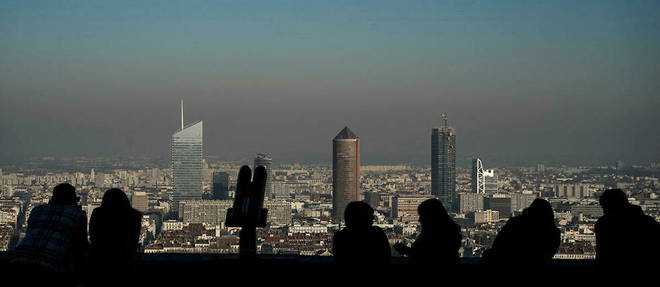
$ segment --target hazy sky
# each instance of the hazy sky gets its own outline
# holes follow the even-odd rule
[[[456,126],[459,161],[478,154],[488,163],[553,162],[609,162],[619,159],[629,162],[660,161],[660,139],[660,1],[468,1],[307,1],[3,1],[0,5],[0,162],[45,155],[126,155],[169,156],[170,135],[179,127],[179,98],[186,102],[186,121],[204,120],[205,154],[231,160],[247,159],[259,152],[270,152],[276,161],[331,161],[331,140],[346,124],[361,138],[364,163],[429,162],[431,126],[441,125],[440,114],[447,111],[451,125]]]

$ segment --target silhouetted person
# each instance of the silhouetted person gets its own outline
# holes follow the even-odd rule
[[[73,284],[83,264],[88,247],[87,234],[87,218],[86,214],[77,203],[79,199],[73,186],[67,183],[62,183],[55,187],[49,203],[40,205],[33,208],[29,216],[27,229],[25,237],[15,249],[15,258],[10,261],[17,270],[30,284],[42,282],[55,283],[54,285],[60,285]]]
[[[497,235],[493,243],[492,248],[483,253],[482,259],[482,263],[494,265],[496,267],[519,266],[526,267],[537,266],[549,263],[556,252],[559,246],[561,238],[560,231],[555,225],[554,214],[551,206],[549,202],[543,199],[537,198],[533,202],[529,207],[524,210],[521,215],[509,219]]]
[[[346,207],[344,215],[346,226],[345,228],[335,233],[333,240],[333,253],[336,262],[346,264],[362,264],[366,263],[385,264],[389,263],[391,258],[391,249],[387,237],[381,228],[373,225],[374,215],[374,211],[367,203],[359,201],[355,201],[349,203]]]
[[[115,272],[120,274],[130,272],[133,266],[138,247],[138,242],[140,234],[142,214],[138,211],[132,208],[129,200],[125,193],[119,189],[114,188],[105,192],[101,205],[92,212],[89,229],[90,235],[90,252],[89,256],[90,260],[92,273],[111,274]],[[106,277],[113,279],[110,275]]]
[[[421,225],[421,232],[410,248],[400,243],[395,244],[394,248],[402,255],[408,255],[411,264],[421,264],[425,266],[440,265],[453,265],[458,263],[459,256],[458,251],[461,245],[462,238],[459,225],[454,222],[449,215],[442,204],[438,199],[433,198],[422,202],[418,207],[419,221]]]
[[[599,264],[604,267],[657,267],[660,254],[659,248],[660,240],[660,225],[652,217],[645,215],[639,206],[630,204],[625,193],[619,189],[612,189],[604,191],[599,200],[605,214],[595,224],[596,242],[596,256]]]

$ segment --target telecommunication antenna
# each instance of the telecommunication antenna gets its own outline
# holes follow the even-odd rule
[[[181,99],[181,130],[185,129],[184,128],[184,110],[183,99]]]
[[[447,113],[442,113],[441,117],[442,117],[444,124],[445,127],[447,127],[448,118]]]

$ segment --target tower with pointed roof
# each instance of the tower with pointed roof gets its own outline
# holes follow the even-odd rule
[[[333,197],[333,217],[337,223],[343,220],[345,207],[349,202],[359,200],[360,172],[360,139],[348,127],[344,127],[333,139]]]

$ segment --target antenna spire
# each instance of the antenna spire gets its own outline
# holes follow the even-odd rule
[[[444,122],[444,125],[446,128],[448,119],[447,113],[442,113],[442,115],[441,116]]]
[[[183,131],[184,125],[184,108],[183,99],[181,99],[181,104],[180,102],[181,108],[181,128]]]

